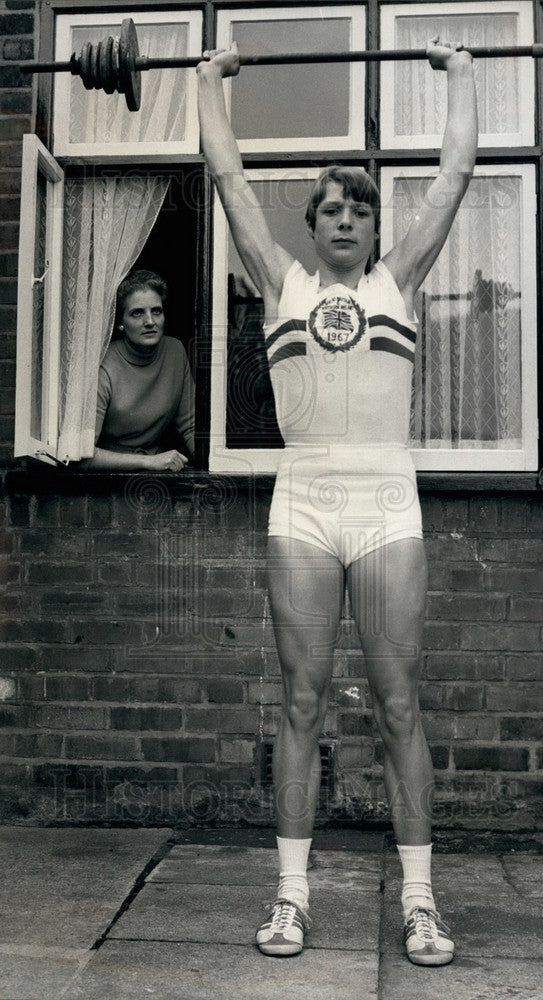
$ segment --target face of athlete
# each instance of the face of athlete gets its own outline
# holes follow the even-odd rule
[[[162,338],[164,331],[165,319],[162,299],[158,293],[148,288],[141,288],[134,291],[128,296],[125,302],[120,328],[131,345],[137,350],[144,351],[155,347]]]
[[[334,270],[350,270],[367,261],[372,250],[375,237],[375,218],[372,208],[368,203],[355,201],[344,194],[341,184],[335,181],[328,181],[326,188],[326,194],[317,207],[313,234],[317,256]]]

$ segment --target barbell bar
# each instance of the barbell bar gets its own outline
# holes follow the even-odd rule
[[[78,58],[74,52],[68,62],[30,62],[19,65],[22,73],[68,72],[80,76],[86,89],[103,89],[107,94],[116,91],[124,94],[129,111],[138,111],[141,103],[141,73],[153,69],[194,68],[202,61],[202,57],[152,57],[140,55],[136,27],[131,17],[122,21],[120,38],[109,37],[95,45],[89,42],[85,43]],[[427,59],[427,49],[393,50],[362,50],[342,52],[327,52],[245,55],[240,54],[239,61],[241,66],[325,63],[401,61]],[[477,47],[466,46],[465,50],[475,58],[543,57],[543,44],[494,47],[487,46]]]

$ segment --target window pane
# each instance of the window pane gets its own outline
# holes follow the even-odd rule
[[[109,95],[101,91],[87,91],[78,77],[71,78],[69,128],[69,143],[89,143],[182,141],[185,137],[186,125],[186,76],[189,71],[180,69],[163,69],[142,72],[142,97],[140,110],[136,115],[128,110],[124,96],[117,93]],[[188,54],[189,26],[182,23],[143,24],[138,22],[137,29],[140,52],[151,57],[181,57]],[[79,53],[86,42],[94,43],[109,36],[118,37],[121,29],[120,18],[118,24],[73,26],[71,31],[72,49]]]
[[[262,330],[263,314],[262,301],[250,280],[230,237],[228,251],[228,361],[226,443],[228,448],[282,447],[282,439],[276,422],[275,409]],[[307,232],[304,218],[308,196],[314,180],[303,179],[254,181],[252,187],[265,213],[269,227],[275,240],[284,247],[310,271],[316,270],[312,242]]]
[[[520,448],[522,443],[521,333],[522,329],[522,263],[521,230],[522,182],[520,176],[473,177],[445,246],[417,296],[416,311],[420,321],[420,333],[417,347],[411,437],[415,447],[492,448],[509,449]],[[396,178],[394,185],[394,243],[402,238],[408,228],[415,206],[421,203],[431,180],[427,177]]]
[[[429,39],[438,35],[443,40],[471,47],[496,48],[533,44],[534,34],[532,5],[521,0],[483,0],[477,3],[466,0],[454,0],[454,2],[381,4],[381,47],[424,51]],[[446,118],[447,94],[446,73],[432,71],[427,59],[415,59],[381,64],[381,144],[383,148],[432,148],[440,146]],[[535,83],[535,59],[501,57],[475,57],[474,70],[478,101],[480,146],[502,147],[532,145],[534,141]]]
[[[349,64],[330,64],[257,66],[242,70],[232,90],[232,122],[235,133],[240,139],[275,137],[346,136],[349,131]],[[235,21],[231,34],[237,41],[242,54],[268,54],[300,52],[347,51],[350,47],[351,19],[315,17],[298,20]]]
[[[42,436],[43,414],[43,365],[44,343],[44,280],[33,282],[32,345],[31,351],[32,355],[31,368],[35,382],[31,398],[30,431],[32,436],[39,441]],[[43,174],[38,173],[36,180],[36,192],[35,247],[33,271],[35,278],[41,278],[46,271],[47,205],[47,182]]]

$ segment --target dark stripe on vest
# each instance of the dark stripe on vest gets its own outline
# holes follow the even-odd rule
[[[379,351],[384,351],[392,353],[402,357],[414,363],[414,352],[393,340],[385,337],[375,337],[370,340],[370,350]]]
[[[265,346],[268,351],[278,339],[284,334],[291,332],[300,332],[306,330],[306,320],[300,320],[292,319],[284,323],[277,329],[270,334],[265,340]]]
[[[370,327],[379,326],[384,326],[392,329],[409,339],[412,343],[416,343],[416,332],[402,325],[392,318],[385,315],[378,315],[369,317],[368,322]]]
[[[277,363],[285,359],[295,356],[306,356],[306,344],[303,342],[291,342],[279,347],[277,351],[269,358],[269,367],[270,369]]]

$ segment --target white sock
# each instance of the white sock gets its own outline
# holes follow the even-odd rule
[[[431,856],[432,844],[426,845],[397,845],[403,871],[403,884],[401,901],[404,915],[405,920],[410,910],[415,906],[419,906],[435,910],[435,905],[431,882]]]
[[[308,906],[309,892],[307,878],[307,865],[311,839],[299,839],[276,837],[279,856],[280,877],[277,897],[290,899],[305,910]]]

